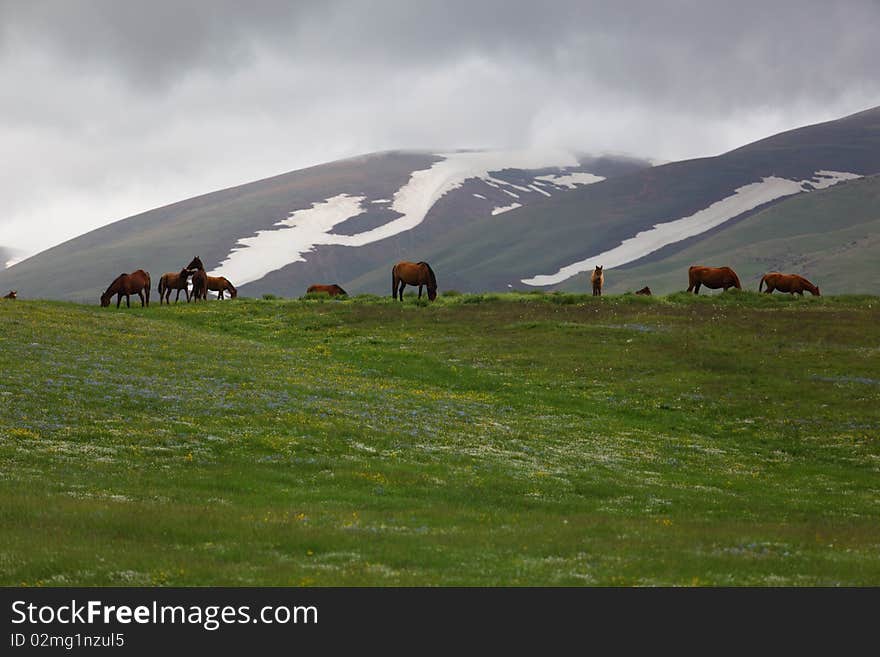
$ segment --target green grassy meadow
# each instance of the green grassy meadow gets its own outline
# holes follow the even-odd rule
[[[880,585],[880,297],[803,298],[730,292],[723,295],[651,297],[560,294],[444,295],[432,304],[365,296],[342,301],[245,299],[173,306],[121,309],[45,301],[0,302],[0,583],[7,585],[210,585],[351,586],[374,585],[747,585]]]

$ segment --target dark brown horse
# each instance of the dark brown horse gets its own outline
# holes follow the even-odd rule
[[[803,277],[796,274],[784,274],[777,272],[769,272],[762,277],[759,286],[759,292],[766,283],[766,288],[765,292],[769,294],[776,290],[794,295],[796,293],[803,297],[804,291],[808,291],[814,296],[821,296],[819,288]]]
[[[691,266],[688,271],[689,285],[686,292],[692,292],[697,295],[702,284],[708,288],[713,289],[723,288],[725,292],[732,287],[737,289],[741,289],[740,281],[734,270],[728,267],[720,267],[720,268],[700,266]]]
[[[3,297],[3,299],[11,299],[13,300],[17,298],[17,291],[13,290],[11,290],[8,294]]]
[[[395,299],[403,300],[403,290],[407,284],[419,287],[419,298],[421,298],[423,286],[427,286],[427,292],[429,300],[435,300],[437,292],[437,286],[435,274],[427,262],[420,262],[416,263],[403,261],[396,264],[392,270],[392,294]]]
[[[142,306],[148,306],[150,293],[151,282],[149,273],[141,269],[130,274],[126,273],[121,274],[115,279],[101,296],[100,300],[102,308],[109,306],[112,295],[117,294],[117,308],[119,308],[122,296],[125,295],[127,307],[130,307],[130,294],[137,294],[141,300]]]
[[[207,290],[218,292],[218,299],[222,300],[224,297],[224,292],[229,292],[231,298],[237,298],[237,290],[231,283],[229,280],[222,276],[218,277],[207,276]]]
[[[187,302],[190,302],[190,294],[187,285],[187,280],[191,272],[187,269],[182,269],[179,273],[171,272],[167,272],[161,276],[158,286],[158,291],[160,295],[160,306],[164,300],[170,305],[170,295],[173,290],[177,290],[175,302],[178,303],[180,291],[185,292]]]
[[[207,300],[208,283],[206,271],[200,259],[197,255],[186,267],[192,274],[192,284],[191,299],[194,301],[203,300]]]
[[[603,266],[596,266],[593,273],[591,275],[591,281],[593,296],[601,296],[603,284],[604,284],[604,277]]]
[[[325,293],[332,297],[332,296],[347,295],[347,292],[337,284],[327,285],[315,284],[308,287],[307,294],[316,293]]]
[[[650,296],[653,294],[648,286],[646,286],[641,289],[636,291],[635,294],[638,295],[645,295]]]

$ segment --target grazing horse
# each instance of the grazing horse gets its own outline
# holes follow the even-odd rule
[[[808,291],[814,296],[821,296],[819,288],[803,277],[796,274],[784,274],[777,272],[769,272],[762,277],[759,284],[759,293],[762,287],[766,284],[765,293],[769,294],[776,290],[789,293],[793,296],[796,293],[803,297],[804,290]]]
[[[653,294],[648,286],[646,286],[641,289],[635,292],[636,295],[643,295],[650,296]]]
[[[8,294],[3,297],[3,299],[11,299],[13,300],[17,298],[17,291],[13,290],[11,290]]]
[[[689,285],[687,292],[699,293],[700,286],[704,285],[708,288],[712,289],[723,288],[725,292],[732,287],[741,290],[741,285],[738,277],[734,271],[728,267],[722,267],[718,268],[701,266],[691,266],[688,271]]]
[[[119,308],[122,296],[126,296],[127,307],[130,307],[130,294],[137,294],[140,298],[142,306],[149,306],[149,301],[151,281],[149,273],[141,269],[130,274],[126,273],[120,274],[100,297],[101,307],[105,307],[109,306],[112,295],[117,294],[117,308]]]
[[[197,255],[186,267],[192,274],[192,288],[191,297],[194,301],[203,300],[207,300],[207,295],[208,285],[207,276],[202,262]]]
[[[218,299],[222,300],[225,291],[229,292],[231,298],[237,298],[237,290],[231,283],[229,280],[222,276],[218,277],[207,276],[207,290],[218,292]]]
[[[180,291],[185,292],[187,302],[190,302],[190,294],[187,285],[187,279],[191,272],[187,269],[182,269],[179,273],[167,272],[161,276],[158,286],[158,291],[160,295],[160,305],[162,305],[163,299],[170,305],[170,295],[173,290],[177,290],[175,302],[178,303]]]
[[[428,263],[421,261],[417,263],[403,261],[397,263],[392,270],[392,294],[395,299],[403,300],[403,290],[407,284],[420,287],[418,297],[421,298],[422,292],[422,287],[426,285],[429,300],[435,300],[437,292],[437,285],[435,275]]]
[[[604,284],[604,277],[603,266],[596,266],[590,278],[592,287],[593,296],[601,296],[603,284]]]
[[[307,294],[314,293],[325,293],[332,297],[332,296],[347,295],[347,292],[337,284],[327,285],[315,284],[308,287]]]

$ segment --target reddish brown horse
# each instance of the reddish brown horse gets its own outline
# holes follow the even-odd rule
[[[11,290],[8,294],[3,297],[5,299],[13,299],[13,300],[17,298],[17,291],[13,290]]]
[[[197,255],[186,267],[192,274],[192,286],[191,297],[193,301],[203,300],[207,300],[208,283],[207,278],[208,278],[202,262]]]
[[[187,303],[190,299],[190,294],[187,285],[187,280],[191,272],[187,269],[182,269],[179,273],[167,272],[161,276],[158,286],[158,291],[160,295],[160,305],[162,305],[163,299],[170,305],[170,295],[173,290],[177,290],[175,302],[178,303],[180,291],[185,291]]]
[[[127,307],[130,307],[130,294],[137,294],[141,300],[142,306],[148,306],[150,293],[151,282],[149,273],[141,269],[130,274],[126,273],[121,274],[115,279],[101,296],[100,300],[102,308],[109,306],[112,295],[117,294],[117,308],[119,308],[122,296],[125,295]]]
[[[224,292],[229,292],[231,298],[237,298],[237,290],[231,283],[229,280],[222,276],[218,277],[207,276],[207,290],[218,292],[218,299],[222,300],[224,297]]]
[[[692,292],[697,295],[702,284],[708,288],[713,289],[723,288],[725,292],[732,287],[737,289],[741,289],[741,285],[738,277],[734,271],[728,267],[720,267],[720,268],[700,266],[691,266],[688,271],[689,285],[686,292]]]
[[[407,284],[419,287],[419,298],[421,298],[423,286],[427,286],[428,299],[432,301],[436,298],[437,290],[436,276],[427,262],[420,262],[416,263],[403,261],[396,264],[392,270],[392,294],[395,299],[403,300],[403,290]]]
[[[593,296],[601,296],[604,282],[604,277],[603,266],[596,266],[593,273],[591,275],[591,281]]]
[[[636,295],[645,295],[650,296],[653,294],[648,286],[646,286],[641,289],[635,292]]]
[[[332,296],[347,295],[347,292],[337,284],[327,285],[315,284],[308,287],[307,294],[316,293],[325,293],[332,297]]]
[[[794,295],[796,293],[803,297],[804,291],[808,291],[814,296],[821,296],[819,288],[803,277],[796,274],[784,274],[777,272],[769,272],[762,277],[759,286],[759,292],[762,291],[762,286],[766,285],[765,293],[769,294],[776,290]]]

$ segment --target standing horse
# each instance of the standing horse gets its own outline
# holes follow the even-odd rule
[[[347,295],[347,292],[337,284],[327,285],[315,284],[308,287],[307,294],[316,293],[325,293],[332,297],[332,296]]]
[[[158,286],[158,291],[160,295],[160,305],[162,305],[163,298],[170,306],[170,295],[173,290],[177,290],[175,302],[178,303],[180,291],[185,292],[187,302],[190,302],[190,294],[187,285],[187,279],[191,272],[187,269],[182,269],[179,273],[167,272],[161,276]]]
[[[699,293],[700,286],[704,285],[708,288],[712,289],[723,288],[725,292],[732,287],[741,290],[740,280],[734,271],[728,267],[722,267],[718,268],[701,266],[691,266],[688,271],[689,285],[687,292]]]
[[[808,291],[814,296],[821,296],[819,288],[803,277],[796,274],[784,274],[777,272],[769,272],[762,277],[759,284],[759,292],[762,292],[762,286],[766,285],[765,293],[769,294],[776,290],[783,292],[789,293],[793,296],[796,293],[803,297],[804,290]]]
[[[225,291],[228,291],[233,299],[237,297],[237,290],[231,283],[229,280],[222,276],[218,277],[207,276],[207,290],[218,292],[218,299],[222,300]]]
[[[10,299],[15,300],[17,297],[17,291],[13,290],[11,290],[8,294],[3,297],[3,299]]]
[[[604,277],[603,266],[596,266],[590,278],[592,287],[593,296],[601,296],[603,284],[604,284]]]
[[[197,255],[186,267],[192,274],[192,288],[191,297],[194,301],[203,300],[207,300],[208,283],[207,278],[208,278],[201,260]]]
[[[437,286],[435,274],[428,263],[421,261],[417,263],[403,261],[396,264],[392,270],[392,294],[394,298],[403,301],[403,290],[407,284],[419,287],[419,298],[421,298],[423,286],[427,286],[427,292],[429,300],[435,300],[437,292]]]
[[[124,273],[119,275],[110,285],[100,298],[101,307],[105,307],[109,306],[112,295],[117,294],[117,308],[119,308],[122,296],[126,296],[127,307],[130,307],[130,294],[137,294],[141,300],[142,306],[149,306],[149,301],[151,281],[149,273],[141,269],[130,274]]]

